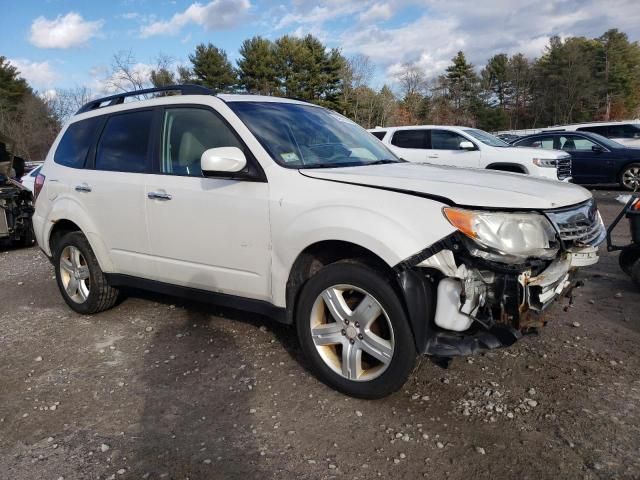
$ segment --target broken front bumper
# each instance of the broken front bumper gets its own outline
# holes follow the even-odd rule
[[[427,327],[417,333],[424,337],[416,343],[420,352],[428,354],[442,356],[470,355],[483,350],[510,345],[524,334],[532,332],[546,324],[545,312],[559,297],[566,295],[575,285],[574,274],[577,268],[597,263],[598,259],[596,246],[567,249],[550,263],[511,268],[468,257],[459,249],[455,255],[454,249],[444,248],[419,263],[415,268],[400,273],[402,286],[413,283],[420,284],[422,276],[427,279],[419,292],[436,305],[426,318]],[[412,322],[415,334],[416,322]]]

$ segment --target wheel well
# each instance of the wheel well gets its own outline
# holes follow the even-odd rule
[[[49,241],[49,247],[53,256],[55,246],[59,239],[68,233],[75,231],[81,231],[80,227],[73,222],[72,221],[63,219],[56,222],[50,234]]]
[[[521,173],[528,173],[525,167],[517,164],[507,163],[495,163],[487,166],[486,169],[491,170],[504,171],[508,172]]]
[[[343,260],[353,260],[366,265],[384,274],[389,275],[394,271],[387,263],[374,253],[363,247],[346,241],[322,241],[309,246],[299,254],[292,266],[287,283],[286,290],[287,314],[287,323],[293,323],[295,318],[295,311],[299,292],[307,280],[325,266]]]

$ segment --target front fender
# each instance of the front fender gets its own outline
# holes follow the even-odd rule
[[[371,209],[340,204],[319,206],[313,209],[302,212],[288,223],[285,228],[273,232],[274,241],[273,264],[273,301],[278,306],[286,307],[286,282],[294,262],[307,247],[323,241],[342,241],[357,245],[368,250],[380,258],[388,265],[392,267],[450,233],[453,229],[438,212],[436,219],[443,219],[438,226],[432,224],[430,229],[420,226],[422,215],[427,216],[424,209],[420,218],[414,218],[410,223],[406,217],[407,211],[403,212],[397,211],[395,217],[380,212],[385,210],[375,211]]]

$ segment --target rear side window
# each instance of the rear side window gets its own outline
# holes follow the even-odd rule
[[[376,131],[372,132],[369,132],[373,135],[380,140],[382,140],[386,134],[386,132],[384,131]]]
[[[94,117],[89,119],[76,122],[70,125],[65,132],[58,146],[54,155],[54,162],[61,165],[73,168],[83,168],[89,151],[93,144],[98,134],[104,119],[103,117]]]
[[[640,125],[636,126],[631,124],[619,124],[615,125],[611,125],[609,131],[610,135],[609,136],[613,138],[628,138],[633,139],[640,138]]]
[[[394,133],[391,143],[398,147],[403,148],[426,149],[427,145],[426,139],[427,131],[425,130],[420,130],[413,129],[409,130],[399,130]]]
[[[97,147],[95,163],[95,169],[100,170],[140,173],[147,171],[149,162],[148,148],[153,114],[153,110],[143,110],[114,115],[108,119]]]

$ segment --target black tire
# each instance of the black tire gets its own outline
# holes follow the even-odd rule
[[[635,175],[636,179],[640,173],[640,163],[633,163],[625,166],[620,174],[619,183],[620,181],[620,186],[624,189],[629,191],[640,190],[640,183],[640,179],[637,179],[635,186],[625,182],[625,175],[635,171]]]
[[[94,314],[112,308],[118,300],[119,294],[118,290],[110,286],[104,274],[101,269],[88,241],[84,235],[80,232],[71,232],[64,235],[54,246],[53,259],[55,270],[57,284],[64,299],[71,309],[82,314]],[[61,270],[61,256],[66,247],[74,247],[78,249],[86,262],[86,266],[89,274],[88,281],[90,286],[85,300],[81,302],[74,300],[67,292],[64,286]]]
[[[310,363],[313,371],[322,382],[339,391],[354,397],[369,399],[382,398],[398,390],[406,381],[414,367],[416,359],[415,343],[400,299],[390,283],[390,279],[363,264],[343,261],[325,266],[304,285],[298,299],[296,311],[296,323],[298,336],[303,352]],[[372,296],[387,315],[378,317],[374,322],[381,321],[392,328],[393,340],[393,352],[384,370],[376,377],[366,381],[361,381],[349,379],[330,368],[320,354],[312,337],[311,317],[316,301],[325,289],[344,284],[353,286]],[[344,341],[350,341],[347,336]]]
[[[620,252],[619,257],[619,265],[623,272],[630,276],[632,275],[632,269],[636,261],[640,259],[640,246],[630,246],[625,248]]]
[[[634,264],[631,271],[631,278],[638,288],[640,288],[640,259],[638,259]]]

